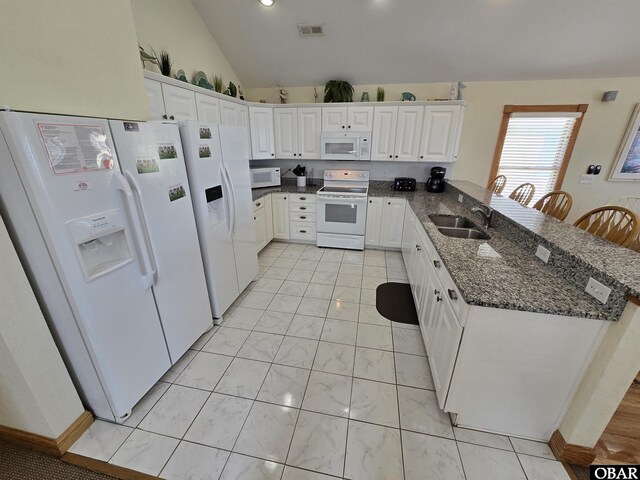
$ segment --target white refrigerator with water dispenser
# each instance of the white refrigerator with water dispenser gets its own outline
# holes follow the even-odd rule
[[[103,119],[10,112],[0,112],[0,210],[58,346],[85,404],[97,417],[113,421],[124,421],[133,407],[170,367],[212,323],[202,265],[177,126],[114,122],[111,126],[117,139],[116,150],[108,121]]]

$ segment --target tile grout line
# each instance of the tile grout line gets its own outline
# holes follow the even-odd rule
[[[398,424],[400,435],[400,450],[402,463],[403,477],[406,480],[406,472],[404,456],[403,440],[402,431],[402,425],[400,409],[400,404],[397,374],[394,337],[393,334],[393,327],[391,330],[391,336],[393,351],[392,355],[393,363],[393,369],[395,381],[396,382],[395,386],[397,406],[398,420]]]

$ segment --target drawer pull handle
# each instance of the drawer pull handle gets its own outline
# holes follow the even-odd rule
[[[300,197],[299,199],[302,201],[306,200],[306,197]]]
[[[439,295],[439,291],[436,289],[434,289],[434,295]]]
[[[300,230],[301,233],[307,233],[307,231],[305,230]]]
[[[300,207],[299,206],[300,210],[306,210],[306,207]]]
[[[452,289],[448,289],[448,294],[450,299],[453,300],[457,300],[458,298],[457,293]]]
[[[300,216],[300,219],[305,219],[308,217],[304,216]]]
[[[257,202],[259,203],[256,203],[256,207],[260,207],[261,206],[261,202]]]
[[[441,264],[441,262],[437,260],[434,260],[433,263],[435,267],[436,268],[440,268]]]
[[[442,297],[438,296],[436,298],[437,303],[438,302],[442,301]]]

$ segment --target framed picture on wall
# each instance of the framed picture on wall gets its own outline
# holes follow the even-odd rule
[[[609,179],[613,181],[640,181],[640,102],[635,107],[626,131],[619,147]]]

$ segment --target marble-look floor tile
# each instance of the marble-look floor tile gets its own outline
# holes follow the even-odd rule
[[[360,305],[358,321],[361,323],[371,324],[380,326],[391,327],[392,322],[388,319],[383,316],[378,312],[374,301],[374,305],[370,305],[362,304]]]
[[[363,276],[370,277],[376,277],[385,278],[387,274],[386,267],[365,265],[363,269]]]
[[[283,341],[274,360],[274,363],[307,369],[311,369],[319,342],[315,340],[306,339],[295,337],[285,336]]]
[[[317,251],[305,250],[302,254],[300,258],[302,260],[308,260],[312,261],[319,262],[322,256],[323,251]]]
[[[345,345],[326,342],[320,342],[313,365],[313,370],[317,370],[329,373],[333,373],[343,375],[352,375],[353,371],[354,357],[355,348],[349,345]]]
[[[319,317],[326,317],[329,306],[330,301],[326,299],[322,299],[309,297],[304,297],[300,303],[296,313]]]
[[[527,480],[515,453],[466,443],[458,443],[458,446],[467,480],[484,480],[488,479],[499,480]]]
[[[310,282],[314,283],[334,285],[338,276],[337,272],[331,272],[316,270],[311,278]],[[320,268],[320,263],[319,266]]]
[[[344,253],[342,251],[336,250],[328,250],[323,253],[321,260],[324,261],[338,262],[342,262],[343,257]]]
[[[270,278],[282,280],[285,280],[292,270],[289,268],[281,268],[272,266],[265,272],[263,278]]]
[[[200,337],[191,347],[192,350],[201,350],[220,327],[218,326],[212,326],[210,329],[200,336]]]
[[[249,308],[242,306],[238,306],[233,312],[223,323],[223,327],[230,327],[248,330],[253,330],[264,310],[255,308]],[[264,294],[256,292],[256,295],[266,295],[272,298],[274,294]]]
[[[252,308],[257,309],[266,309],[269,305],[273,299],[275,295],[270,293],[258,292],[250,291],[246,296],[242,302],[240,303],[240,307]]]
[[[363,268],[362,265],[356,264],[351,264],[343,262],[339,270],[339,275],[341,274],[352,275],[362,276],[363,272]]]
[[[168,480],[217,480],[222,472],[229,456],[229,452],[209,447],[188,442],[182,441],[177,448],[160,474],[161,478]]]
[[[248,457],[240,454],[232,453],[219,480],[278,480],[281,478],[284,466],[275,462]]]
[[[184,439],[190,441],[227,450],[231,450],[250,411],[253,401],[221,394],[213,393],[207,401],[187,432]]]
[[[500,435],[483,432],[462,428],[454,427],[454,434],[457,441],[460,442],[470,443],[483,446],[511,451],[514,451],[508,437]]]
[[[258,265],[268,267],[272,266],[277,257],[260,256],[259,254],[258,259]]]
[[[316,269],[316,272],[325,272],[337,274],[339,271],[341,264],[340,262],[322,261],[320,261]]]
[[[346,479],[359,480],[384,479],[403,479],[402,453],[401,449],[400,430],[349,420],[345,470],[344,475]]]
[[[517,454],[528,480],[570,480],[569,476],[561,462],[554,460],[521,454]]]
[[[134,430],[131,428],[103,421],[95,420],[91,425],[83,434],[72,446],[68,451],[75,454],[103,461],[108,461]]]
[[[283,279],[278,279],[262,277],[256,284],[252,290],[253,291],[267,293],[272,293],[274,294],[278,292],[283,283]]]
[[[336,279],[336,286],[343,286],[355,288],[361,288],[362,282],[362,275],[354,275],[339,273]]]
[[[455,441],[438,437],[420,434],[402,430],[402,446],[406,480],[422,480],[426,478],[449,480],[465,480],[461,461]]]
[[[321,336],[325,320],[324,317],[311,316],[307,315],[296,314],[287,331],[287,335],[291,336],[300,337],[318,340]]]
[[[283,480],[336,480],[336,477],[332,477],[322,474],[292,467],[286,465],[282,479]]]
[[[279,258],[295,259],[297,261],[301,256],[303,252],[303,251],[296,250],[292,249],[285,249],[282,253]]]
[[[374,249],[366,249],[365,251],[364,249],[365,258],[374,258],[372,257],[379,258],[385,258],[385,252],[384,250]]]
[[[284,335],[286,332],[295,314],[282,312],[277,312],[268,310],[263,313],[255,327],[254,331]]]
[[[345,457],[345,451],[347,432],[347,420],[340,418],[301,410],[287,460],[288,465],[298,467],[336,476],[342,476]]]
[[[308,283],[289,280],[285,280],[278,292],[280,294],[298,296],[303,296],[307,288]]]
[[[426,353],[423,340],[420,331],[405,329],[393,329],[393,341],[394,351],[403,353],[426,356]]]
[[[378,381],[390,383],[395,383],[396,379],[394,369],[394,360],[392,352],[366,348],[356,347],[354,371],[353,376]]]
[[[133,408],[132,413],[123,424],[124,426],[136,427],[142,420],[165,392],[171,384],[163,382],[157,382]]]
[[[402,268],[403,269],[397,268],[387,268],[387,276],[388,280],[400,283],[407,283],[408,279],[406,271]]]
[[[398,386],[398,394],[400,413],[401,428],[412,431],[454,439],[453,431],[448,414],[445,413],[439,408],[435,392],[427,390],[418,389],[402,386]]]
[[[546,443],[511,437],[510,438],[514,451],[518,453],[555,460],[554,454]]]
[[[400,257],[386,257],[386,266],[389,268],[394,268],[405,269],[404,260]]]
[[[255,402],[234,447],[235,452],[278,462],[284,462],[286,457],[298,415],[298,409],[265,403]]]
[[[363,278],[361,288],[366,289],[376,289],[380,285],[387,282],[386,276],[381,277],[377,277],[373,276],[363,275]]]
[[[361,305],[367,305],[374,306],[375,308],[376,302],[376,290],[374,289],[368,289],[362,288],[361,290],[360,301]]]
[[[270,367],[269,363],[240,358],[235,358],[215,388],[215,392],[247,398],[255,399]]]
[[[160,381],[169,383],[173,383],[178,377],[190,362],[191,362],[198,352],[193,350],[188,350],[161,378]]]
[[[299,269],[295,269],[291,270],[291,272],[287,275],[286,279],[290,281],[300,282],[307,283],[311,281],[313,276],[314,272],[309,270]]]
[[[318,261],[300,257],[300,260],[298,260],[294,268],[305,270],[315,271],[317,267],[319,262]]]
[[[281,268],[290,269],[294,267],[297,260],[297,258],[285,258],[283,254],[273,262],[273,267]]]
[[[345,302],[336,300],[332,300],[327,313],[327,318],[331,318],[350,321],[357,322],[358,316],[359,304],[357,303]]]
[[[393,344],[391,332],[391,328],[377,325],[373,325],[361,323],[358,326],[357,338],[356,345],[362,347],[393,351]]]
[[[193,388],[189,388],[177,385],[172,385],[151,410],[138,427],[144,430],[164,435],[181,438],[185,433],[207,399],[209,395],[209,392]]]
[[[353,385],[349,418],[390,427],[399,428],[399,422],[397,396],[396,387],[395,385],[356,378],[353,378]]]
[[[192,361],[176,380],[175,383],[181,385],[206,390],[212,391],[230,364],[231,364],[232,358],[228,356],[201,351]]]
[[[235,356],[249,335],[250,331],[248,330],[233,328],[222,326],[202,349],[203,352],[215,353],[224,355]]]
[[[349,321],[332,319],[328,318],[324,323],[324,327],[322,331],[321,340],[328,342],[339,343],[351,345],[355,345],[357,328],[357,323]]]
[[[307,387],[302,406],[303,409],[331,415],[349,417],[349,405],[352,381],[351,377],[315,371],[312,370]]]
[[[237,355],[238,357],[267,362],[272,362],[283,339],[282,335],[253,331],[249,336],[240,350]]]
[[[324,299],[328,300],[331,299],[333,290],[334,289],[333,285],[318,284],[310,282],[304,295],[304,296],[313,298]]]
[[[367,256],[365,253],[364,261],[364,265],[367,266],[386,267],[386,261],[384,257],[385,256]]]
[[[395,352],[395,363],[397,383],[401,385],[425,389],[434,390],[434,386],[427,358],[413,355]]]
[[[344,264],[357,265],[362,266],[364,259],[364,254],[361,252],[350,252],[344,254],[342,262]]]
[[[301,406],[310,371],[305,369],[282,365],[272,364],[258,395],[257,400],[297,408]]]
[[[360,289],[358,288],[336,285],[333,291],[332,300],[338,300],[344,302],[359,303],[360,299]]]
[[[302,297],[297,296],[280,294],[276,294],[275,296],[269,305],[267,310],[289,313],[295,313],[302,299]]]
[[[155,476],[159,475],[165,464],[174,451],[179,442],[177,439],[140,430],[135,430],[121,446],[109,462],[116,465],[140,472]]]

